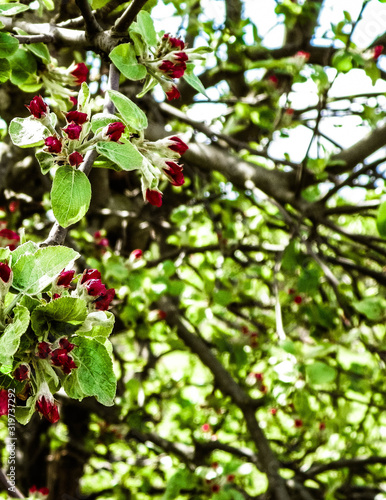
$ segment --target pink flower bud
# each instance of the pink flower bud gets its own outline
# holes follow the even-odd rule
[[[77,102],[78,102],[77,98],[73,96],[70,96],[69,99],[73,106],[77,106]]]
[[[136,249],[132,251],[130,255],[135,259],[139,259],[140,258],[143,256],[143,253],[141,249]]]
[[[62,149],[62,145],[61,140],[57,138],[54,136],[50,136],[46,138],[44,142],[48,152],[51,153],[56,154],[60,153]]]
[[[310,55],[312,55],[308,52],[300,50],[295,55],[295,57],[304,58],[305,62],[306,62],[310,59]]]
[[[54,423],[58,422],[60,418],[58,408],[53,399],[53,397],[51,401],[47,396],[41,395],[36,402],[36,410],[44,416],[49,422]]]
[[[4,415],[8,415],[8,391],[4,389],[1,389],[0,392],[0,416]]]
[[[82,62],[83,63],[78,63],[75,67],[71,72],[71,76],[75,77],[75,83],[76,85],[80,85],[84,82],[86,82],[88,74],[88,69],[86,65]]]
[[[80,136],[82,130],[82,126],[74,123],[70,123],[66,128],[63,128],[63,130],[67,135],[69,139],[74,140],[78,140]]]
[[[88,119],[88,117],[87,113],[85,113],[77,111],[71,111],[67,113],[66,114],[66,119],[68,123],[73,122],[77,124],[77,125],[81,125],[85,123]]]
[[[160,207],[162,206],[162,193],[159,192],[154,190],[147,189],[146,192],[146,199],[149,203],[153,205],[153,206]]]
[[[90,270],[85,270],[81,279],[81,282],[79,283],[83,284],[87,281],[92,279],[95,280],[99,279],[101,278],[101,274],[98,270],[94,269],[88,269]]]
[[[14,370],[13,375],[15,379],[19,381],[23,381],[29,378],[29,370],[28,366],[24,365],[20,365],[17,369]]]
[[[174,141],[173,142],[172,144],[168,146],[171,150],[176,152],[181,156],[188,150],[188,146],[178,137],[176,136],[172,136],[174,137],[170,137],[170,141]]]
[[[0,265],[0,278],[4,283],[8,283],[10,279],[12,271],[11,270],[7,263],[3,262],[1,262]]]
[[[33,117],[39,119],[43,118],[47,114],[49,109],[47,105],[44,101],[41,96],[35,96],[31,101],[29,107],[27,104],[26,106],[29,110]]]
[[[83,156],[79,153],[75,151],[69,155],[68,159],[71,166],[75,166],[78,167],[83,161]]]
[[[48,342],[43,341],[39,343],[37,347],[38,351],[37,356],[41,359],[46,359],[49,355],[51,352],[51,348]]]
[[[70,286],[71,282],[73,279],[75,272],[76,271],[72,270],[67,271],[63,270],[60,274],[57,280],[57,285],[60,286],[67,288]]]
[[[125,129],[125,125],[123,123],[119,122],[114,122],[112,123],[111,123],[106,127],[102,133],[103,136],[107,138],[111,141],[118,142],[121,137]]]
[[[111,303],[115,296],[115,289],[111,288],[112,289],[109,289],[94,301],[95,307],[97,309],[102,311],[107,310],[110,304]]]

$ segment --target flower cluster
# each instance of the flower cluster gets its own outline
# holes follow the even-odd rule
[[[46,487],[37,488],[36,485],[34,485],[29,488],[29,498],[38,499],[45,499],[49,494],[49,489]]]
[[[139,150],[147,161],[144,166],[142,180],[142,189],[144,197],[150,204],[159,207],[162,205],[162,193],[158,188],[159,179],[163,173],[173,186],[182,186],[185,181],[182,171],[184,167],[176,162],[187,150],[188,146],[177,136],[173,136],[153,142],[143,141],[136,144]]]
[[[205,48],[191,49],[187,49],[187,46],[180,38],[174,37],[168,34],[164,34],[157,45],[155,52],[154,57],[150,57],[140,58],[140,62],[146,66],[150,75],[160,84],[166,95],[168,100],[172,100],[180,97],[180,93],[173,80],[183,77],[187,68],[187,64],[195,59],[202,59],[200,52],[208,50]]]
[[[118,142],[120,139],[125,129],[125,125],[120,122],[114,122],[107,125],[98,136],[89,141],[87,139],[89,128],[87,125],[89,118],[89,114],[78,109],[65,113],[67,125],[58,132],[53,127],[49,118],[50,109],[41,96],[35,96],[27,107],[34,118],[40,120],[49,129],[52,134],[44,139],[45,151],[53,156],[56,163],[60,165],[66,163],[77,169],[82,163],[84,159],[82,152],[99,141],[109,141]]]
[[[37,347],[37,357],[41,359],[49,359],[52,365],[58,367],[62,369],[63,373],[67,374],[71,373],[72,369],[78,368],[73,359],[68,353],[73,350],[75,346],[74,344],[70,343],[68,339],[63,336],[58,342],[58,347],[52,348],[56,346],[44,341],[40,342]]]

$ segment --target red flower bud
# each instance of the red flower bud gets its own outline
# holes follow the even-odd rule
[[[185,183],[184,177],[182,171],[182,166],[174,162],[170,161],[165,162],[168,167],[169,168],[164,168],[163,170],[165,174],[168,178],[172,185],[177,186],[181,186]]]
[[[104,135],[109,138],[110,141],[118,142],[121,137],[125,129],[125,125],[123,123],[119,122],[113,122],[108,125],[105,129]]]
[[[0,230],[0,238],[5,238],[3,239],[11,240],[20,241],[20,236],[15,232],[9,229],[5,228]]]
[[[185,48],[185,44],[181,39],[174,37],[172,37],[168,34],[164,34],[163,37],[163,39],[168,41],[170,45],[173,49],[177,49],[182,50]]]
[[[90,270],[85,270],[81,279],[81,281],[80,283],[82,284],[91,279],[96,280],[101,278],[101,274],[98,270],[94,269],[88,269]]]
[[[76,152],[71,153],[68,158],[71,166],[74,166],[78,167],[83,161],[83,156],[79,153],[75,151]]]
[[[63,130],[67,135],[69,139],[74,140],[78,140],[80,136],[80,134],[82,130],[82,126],[74,123],[70,123],[66,128],[63,128]]]
[[[62,148],[62,144],[60,139],[59,139],[54,136],[50,136],[46,138],[44,142],[48,152],[51,153],[57,154],[61,152]]]
[[[72,358],[68,355],[68,351],[64,348],[59,348],[52,351],[51,357],[51,361],[54,366],[61,367],[64,373],[69,374],[71,370],[77,368],[77,367]]]
[[[35,118],[40,119],[46,115],[49,109],[47,105],[44,101],[41,96],[35,96],[30,103],[30,106],[26,105],[30,112],[33,116]]]
[[[170,89],[165,92],[166,95],[168,100],[170,101],[174,99],[176,99],[180,97],[180,93],[178,89],[175,85],[172,85]]]
[[[220,490],[220,485],[216,484],[215,484],[211,486],[211,491],[215,493],[219,492]]]
[[[112,287],[112,289],[109,289],[94,301],[94,302],[96,309],[101,310],[107,310],[110,304],[114,298],[115,296],[115,291]]]
[[[297,304],[301,304],[302,302],[302,297],[298,295],[294,297],[294,302]]]
[[[77,111],[71,111],[67,113],[66,114],[66,119],[68,123],[73,122],[77,124],[77,125],[81,125],[85,123],[88,119],[88,117],[87,113],[85,113]]]
[[[71,282],[73,279],[75,272],[76,271],[72,270],[67,271],[63,270],[60,274],[57,280],[57,285],[60,286],[64,287],[66,288],[70,286]]]
[[[158,317],[161,321],[162,320],[166,319],[167,315],[167,313],[166,312],[162,310],[158,310]]]
[[[71,351],[72,351],[75,346],[75,344],[70,343],[68,339],[64,337],[62,337],[59,341],[59,345],[60,345],[62,349],[66,350],[67,353]]]
[[[206,423],[202,425],[201,428],[203,432],[209,432],[210,430],[210,425],[207,423]]]
[[[277,411],[277,409],[275,408],[271,408],[270,412],[274,417],[276,415]]]
[[[106,292],[106,288],[104,284],[102,283],[100,279],[89,279],[91,280],[86,281],[84,285],[87,291],[88,295],[95,297],[99,296],[105,293]]]
[[[319,426],[319,430],[322,431],[326,429],[326,424],[324,422],[320,422]]]
[[[295,428],[301,428],[303,425],[303,421],[300,419],[296,419],[295,418],[294,423]]]
[[[49,494],[49,489],[47,487],[43,487],[38,490],[41,495],[46,496]]]
[[[188,150],[188,146],[178,137],[176,136],[172,136],[174,137],[170,137],[170,141],[174,141],[172,142],[174,143],[168,146],[171,150],[176,152],[181,156]]]
[[[41,359],[46,359],[49,355],[51,353],[51,349],[50,345],[46,342],[42,341],[37,345],[38,351],[37,356]]]
[[[308,52],[300,50],[301,51],[298,51],[295,55],[296,57],[300,57],[304,58],[306,62],[309,60],[311,54]]]
[[[73,106],[77,106],[77,102],[78,102],[76,97],[72,96],[70,96],[69,99],[71,102]]]
[[[376,61],[377,61],[380,56],[383,52],[384,46],[382,45],[378,45],[374,47],[373,52],[373,60]]]
[[[153,205],[153,206],[160,207],[162,206],[162,193],[159,192],[154,190],[147,189],[146,192],[146,199],[149,203]]]
[[[8,283],[9,279],[10,280],[11,273],[11,269],[6,262],[1,262],[0,265],[0,278],[4,283]]]
[[[20,365],[13,373],[14,378],[19,381],[23,381],[29,378],[29,370],[28,366],[24,365]]]
[[[231,474],[227,475],[227,481],[229,482],[233,482],[235,478],[235,475],[234,474]]]
[[[55,300],[61,297],[61,294],[55,293],[54,293],[52,297],[53,300]]]
[[[40,396],[36,403],[36,410],[44,416],[49,422],[54,423],[58,422],[60,418],[58,408],[56,404],[55,404],[53,400],[51,401],[43,395],[44,396]]]
[[[71,73],[75,78],[75,83],[76,85],[80,85],[84,82],[86,82],[88,74],[88,69],[86,65],[82,62],[83,63],[78,63],[75,67],[71,72]]]

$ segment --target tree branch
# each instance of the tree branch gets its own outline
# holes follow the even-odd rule
[[[0,471],[0,483],[3,484],[4,488],[7,492],[8,496],[12,498],[25,498],[24,496],[17,487],[10,483],[7,476],[1,468]]]
[[[75,0],[76,4],[81,12],[83,18],[85,22],[86,30],[86,36],[91,37],[95,35],[103,30],[99,24],[96,20],[89,4],[88,0]]]
[[[116,22],[112,29],[112,33],[119,34],[123,33],[127,34],[128,29],[141,9],[146,4],[147,0],[133,0],[129,7],[125,11],[122,15]]]
[[[259,425],[255,414],[257,401],[250,398],[231,376],[201,339],[189,331],[180,319],[179,311],[168,299],[162,298],[160,302],[161,307],[167,314],[167,320],[170,326],[177,328],[177,334],[182,341],[198,356],[201,361],[212,373],[215,379],[215,383],[220,389],[224,395],[230,396],[234,404],[238,406],[242,412],[251,437],[257,449],[257,455],[263,471],[267,474],[270,488],[274,492],[276,500],[290,500],[290,498],[284,480],[279,473],[280,464],[271,449],[269,443]]]

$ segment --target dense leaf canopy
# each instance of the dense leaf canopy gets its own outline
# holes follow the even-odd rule
[[[9,440],[11,414],[0,418],[1,498],[44,498],[48,486],[48,499],[133,499],[380,500],[386,498],[385,304],[386,204],[384,200],[386,156],[384,23],[385,1],[331,2],[327,0],[133,0],[129,3],[115,0],[38,1],[0,3],[1,228],[0,245],[12,249],[0,251],[1,334],[0,339],[0,387],[16,392],[16,441]],[[57,406],[46,408],[24,381],[20,363],[44,356],[45,340],[56,341],[63,334],[72,344],[61,338],[62,362],[53,356],[40,384],[53,393],[61,415],[57,424]],[[79,274],[86,268],[99,270],[104,283],[95,292],[83,273],[76,288],[55,301],[53,280],[69,264]],[[13,288],[2,288],[13,277]],[[32,354],[39,339],[39,354]]]

